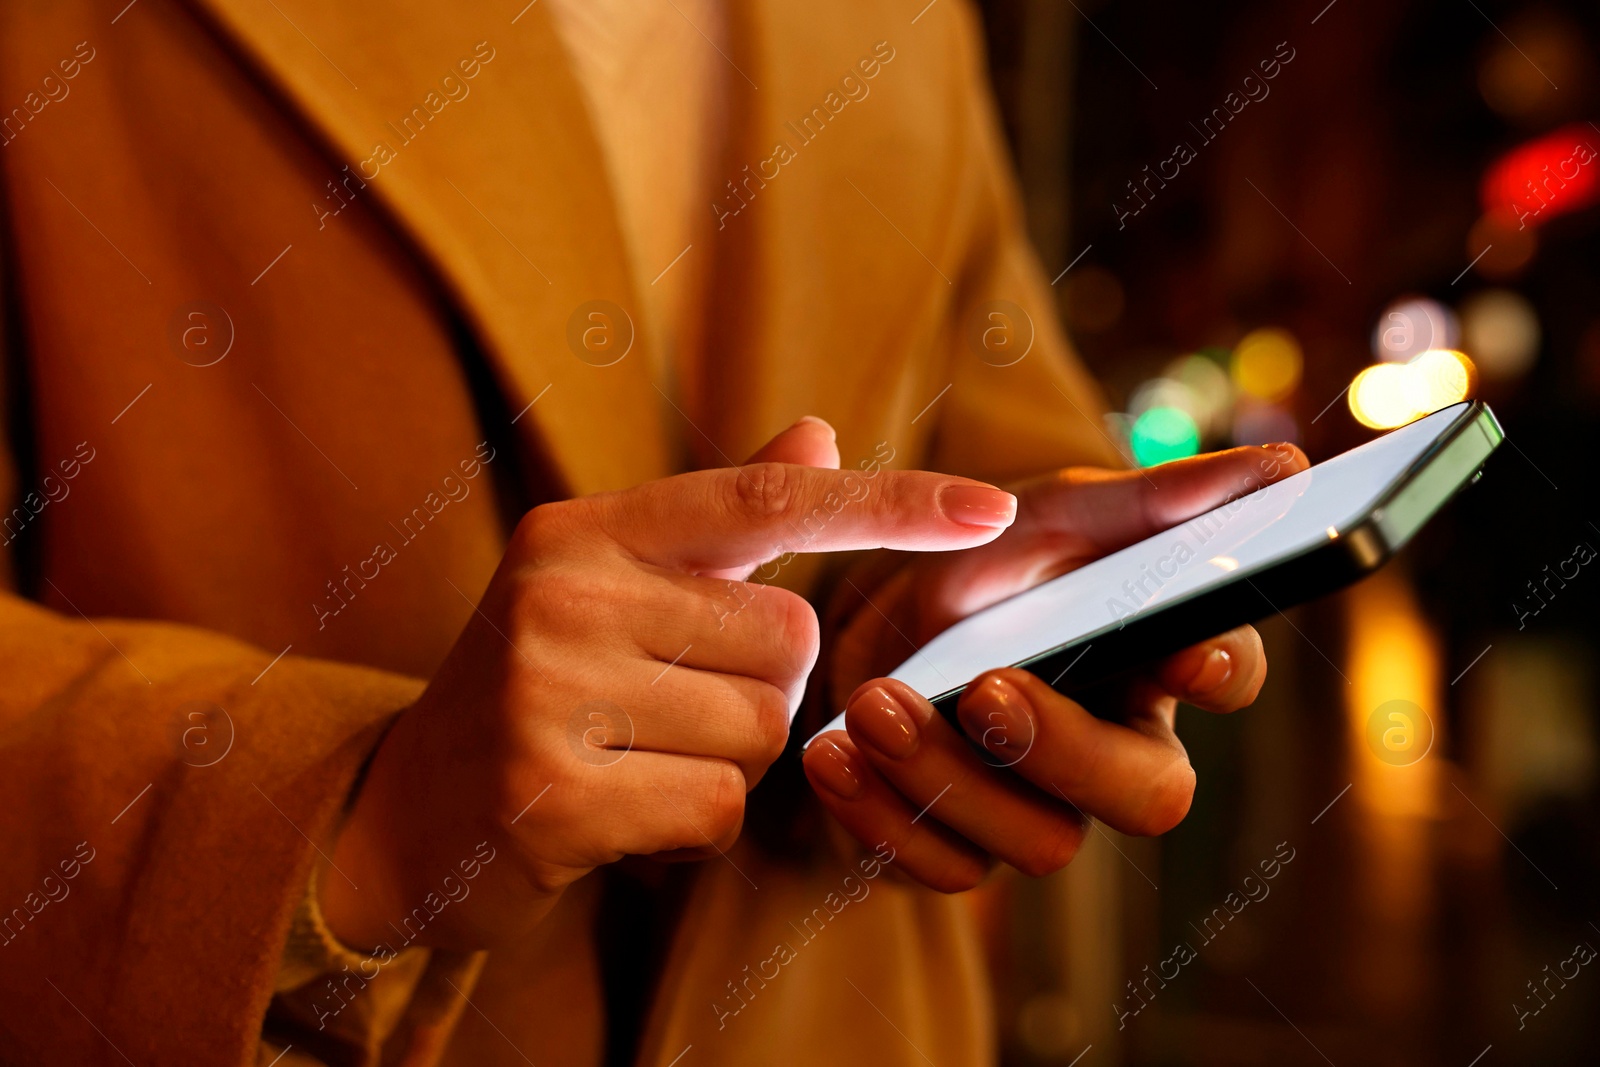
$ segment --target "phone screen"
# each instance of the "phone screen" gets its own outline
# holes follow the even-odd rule
[[[1052,649],[1076,643],[1218,584],[1245,577],[1339,536],[1368,517],[1382,497],[1459,420],[1468,405],[1458,403],[1296,474],[1238,497],[1231,502],[972,615],[937,636],[891,674],[928,698],[963,685],[985,671],[1021,662]],[[1431,508],[1400,534],[1400,542],[1431,513]],[[1397,497],[1389,509],[1401,513],[1405,502]]]

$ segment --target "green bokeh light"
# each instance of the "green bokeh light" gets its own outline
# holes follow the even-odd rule
[[[1134,423],[1130,435],[1130,444],[1135,459],[1141,466],[1148,467],[1195,455],[1199,451],[1200,437],[1197,425],[1190,415],[1176,407],[1158,406],[1144,411]]]

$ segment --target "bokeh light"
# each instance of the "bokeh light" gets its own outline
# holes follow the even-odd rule
[[[1262,445],[1281,442],[1301,443],[1301,435],[1297,422],[1289,412],[1276,405],[1253,403],[1242,403],[1235,414],[1231,432],[1232,443],[1236,445]]]
[[[1463,302],[1461,312],[1464,345],[1486,378],[1505,379],[1519,377],[1529,369],[1537,356],[1541,332],[1538,318],[1531,304],[1518,293],[1503,289],[1490,289],[1476,293]]]
[[[1489,48],[1482,54],[1477,73],[1477,85],[1485,102],[1501,116],[1528,125],[1538,125],[1560,114],[1564,93],[1557,91],[1557,85],[1572,86],[1583,81],[1585,62],[1583,29],[1566,16],[1549,9],[1530,8],[1517,13],[1489,37]]]
[[[1492,279],[1506,279],[1516,276],[1533,259],[1539,243],[1533,227],[1519,228],[1515,216],[1508,210],[1497,210],[1484,213],[1471,228],[1463,249],[1473,272]]]
[[[1465,399],[1474,393],[1477,379],[1476,367],[1470,358],[1458,350],[1436,349],[1422,353],[1408,365],[1407,388],[1419,417]]]
[[[1148,467],[1198,454],[1201,434],[1194,420],[1187,412],[1175,407],[1159,406],[1146,409],[1133,423],[1129,440],[1134,459],[1142,466]]]
[[[1541,226],[1561,215],[1587,207],[1600,199],[1600,166],[1596,166],[1594,130],[1585,123],[1574,123],[1514,148],[1495,161],[1484,174],[1480,191],[1484,211],[1510,213],[1519,229]]]
[[[1233,404],[1234,392],[1229,376],[1217,360],[1202,354],[1192,354],[1181,357],[1169,364],[1165,371],[1166,377],[1187,387],[1191,406],[1184,408],[1195,420],[1204,437],[1218,433],[1224,428],[1226,417]]]
[[[1361,370],[1354,379],[1348,393],[1349,408],[1357,421],[1366,426],[1377,429],[1386,429],[1405,424],[1412,409],[1406,395],[1406,366],[1401,364],[1380,363]]]
[[[1459,326],[1454,312],[1436,301],[1421,297],[1407,297],[1394,302],[1384,309],[1374,329],[1372,347],[1374,357],[1382,361],[1405,363],[1426,350],[1437,348],[1454,348],[1459,342]]]
[[[1131,394],[1128,405],[1128,412],[1136,418],[1152,408],[1161,407],[1176,408],[1194,416],[1197,402],[1193,392],[1187,385],[1170,377],[1163,376],[1142,382]]]
[[[1278,328],[1262,328],[1247,334],[1234,349],[1232,360],[1232,379],[1241,392],[1260,400],[1271,402],[1285,398],[1299,383],[1303,363],[1300,345],[1288,331]]]
[[[1478,72],[1479,89],[1486,103],[1497,112],[1510,118],[1519,118],[1534,114],[1543,109],[1554,91],[1537,69],[1512,48],[1498,48],[1490,51],[1481,63]]]
[[[1349,407],[1355,418],[1364,425],[1376,429],[1391,429],[1408,423],[1470,396],[1476,383],[1476,370],[1471,360],[1462,352],[1446,349],[1434,349],[1422,353],[1407,364],[1381,363],[1365,368],[1353,381],[1348,394]]]

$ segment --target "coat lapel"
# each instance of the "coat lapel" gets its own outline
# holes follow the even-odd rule
[[[543,7],[405,0],[354,5],[321,4],[309,0],[189,0],[193,7],[255,65],[336,159],[328,177],[385,208],[421,252],[482,343],[525,442],[543,451],[573,494],[624,487],[668,473],[670,458],[662,427],[663,399],[651,377],[648,341],[603,159],[566,56]],[[317,189],[308,197],[309,244],[314,254],[316,229],[338,221],[317,213],[340,203],[330,190]]]

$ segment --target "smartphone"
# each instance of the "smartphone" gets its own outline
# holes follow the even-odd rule
[[[1208,512],[975,613],[935,637],[891,673],[926,698],[952,723],[958,698],[968,683],[987,670],[1008,666],[1025,668],[1061,691],[1079,691],[1221,633],[1339,589],[1378,569],[1462,488],[1474,481],[1505,435],[1490,409],[1482,402],[1463,402],[1443,409],[1292,476],[1243,495]],[[818,733],[845,728],[842,713]]]

